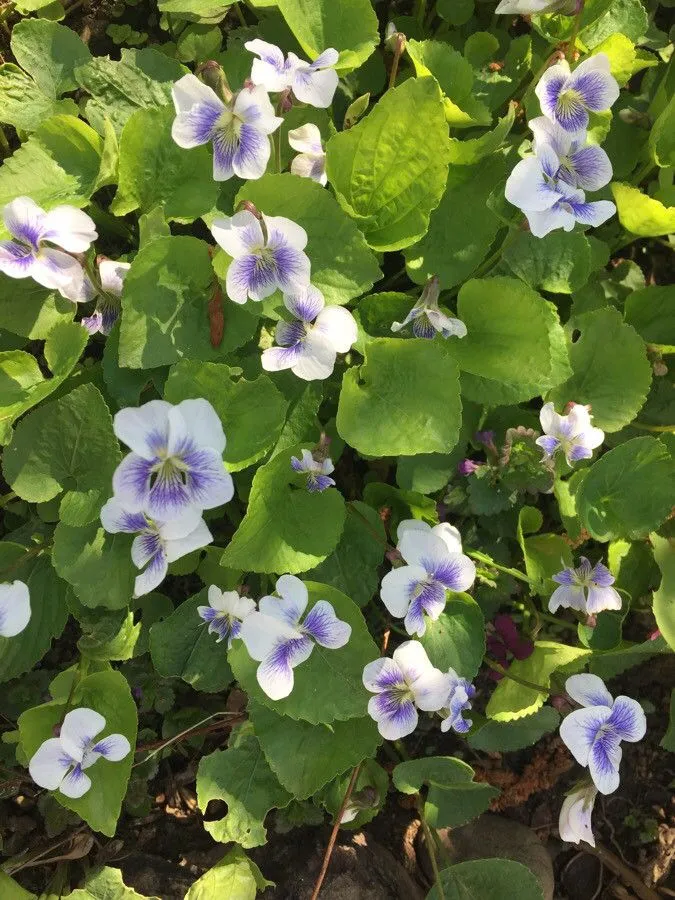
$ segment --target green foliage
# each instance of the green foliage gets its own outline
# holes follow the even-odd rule
[[[510,243],[504,253],[504,259],[513,272],[531,287],[555,293],[572,294],[584,286],[591,272],[591,247],[586,237],[580,232],[554,231],[542,239],[536,238],[529,232],[520,232],[515,241]]]
[[[624,183],[614,182],[611,187],[621,225],[629,232],[640,237],[656,237],[668,234],[675,230],[675,205],[666,205],[659,200],[648,196],[635,187]]]
[[[651,534],[650,540],[653,547],[655,560],[661,572],[661,582],[658,590],[654,592],[653,601],[654,614],[659,630],[671,648],[675,650],[675,549],[672,539],[663,538],[656,534]]]
[[[329,46],[341,51],[337,69],[347,71],[361,66],[373,52],[378,42],[377,19],[370,3],[365,0],[343,0],[338,6],[330,0],[279,0],[278,6],[286,22],[306,54],[312,61]]]
[[[77,88],[78,84],[74,74],[76,68],[90,62],[92,57],[88,47],[72,29],[46,19],[22,19],[12,29],[11,45],[12,51],[18,63],[34,80],[45,95],[54,99]]]
[[[186,895],[185,900],[211,900],[216,896],[221,900],[254,900],[258,890],[262,891],[268,886],[273,886],[273,883],[266,880],[255,863],[247,857],[239,847],[235,846],[212,868],[192,884]]]
[[[490,752],[508,752],[522,749],[535,743],[544,735],[556,730],[560,721],[560,715],[551,707],[544,706],[536,712],[521,719],[509,722],[493,721],[488,721],[476,730],[471,732],[468,738],[469,745],[475,749]]]
[[[470,681],[477,675],[485,652],[485,626],[483,614],[478,604],[468,594],[451,594],[444,611],[435,622],[428,619],[426,630],[421,641],[432,664],[442,671],[452,668],[461,676]]]
[[[513,860],[498,858],[486,858],[459,863],[441,871],[440,876],[444,897],[448,900],[499,900],[512,892],[523,900],[543,900],[543,892],[537,879],[527,866]],[[435,885],[427,895],[427,900],[441,900],[441,895]]]
[[[83,888],[77,889],[68,895],[73,900],[145,900],[148,895],[141,895],[133,889],[126,886],[123,881],[122,874],[118,868],[104,867],[88,874]],[[158,900],[151,897],[147,900]]]

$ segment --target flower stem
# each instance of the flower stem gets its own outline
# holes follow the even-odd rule
[[[14,491],[10,491],[5,495],[0,498],[0,510],[6,506],[15,499],[16,499],[17,495]]]
[[[483,660],[488,667],[501,674],[505,677],[525,687],[547,695],[550,693],[550,688],[546,687],[511,674],[508,669],[497,663],[485,656]]]
[[[584,7],[584,2],[582,0],[578,5],[578,9],[574,19],[573,28],[572,33],[566,47],[566,58],[569,64],[574,61],[574,57],[576,42],[580,26],[580,22]]]
[[[440,900],[445,900],[445,896],[436,857],[436,849],[434,836],[424,816],[423,802],[418,794],[418,803],[417,807],[420,815],[421,823],[425,838],[425,841],[429,856],[439,899]]]
[[[536,583],[523,573],[516,569],[509,567],[503,566],[497,563],[489,556],[478,551],[466,551],[467,555],[476,560],[483,563],[489,567],[509,575],[531,586]]]
[[[397,38],[392,64],[389,77],[388,89],[394,88],[398,71],[399,62],[406,45],[406,37],[400,33]]]
[[[246,21],[239,3],[235,1],[234,6],[234,12],[238,19],[241,26],[243,27],[247,27],[247,23]]]
[[[348,787],[346,791],[340,808],[334,822],[333,827],[323,859],[321,869],[318,876],[311,896],[311,900],[317,900],[328,868],[343,815],[355,786],[360,771],[361,763],[353,769]]]
[[[167,747],[185,737],[195,734],[204,733],[210,729],[200,729],[201,726],[217,717],[224,717],[239,716],[239,714],[225,711],[221,711],[212,714],[201,720],[194,725],[182,731],[168,739],[162,742],[158,746],[150,745],[137,747],[135,751],[136,754],[150,750],[148,756],[133,765],[132,769],[149,760]],[[228,725],[235,724],[235,722],[229,721]]]

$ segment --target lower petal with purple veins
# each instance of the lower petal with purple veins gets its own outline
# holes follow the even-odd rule
[[[260,665],[257,670],[257,679],[261,688],[270,699],[276,700],[285,698],[292,692],[294,684],[293,668],[308,658],[314,646],[312,640],[308,637],[286,640],[279,640],[269,656]]]
[[[368,714],[377,722],[379,733],[387,740],[397,740],[412,733],[418,725],[418,714],[414,703],[411,699],[403,698],[400,692],[394,691],[386,691],[370,699],[368,706]]]
[[[0,241],[0,271],[13,278],[22,278],[30,276],[30,270],[35,260],[35,252],[30,248],[24,245],[11,241]]]
[[[324,491],[330,487],[335,486],[336,482],[328,476],[320,474],[308,473],[307,478],[307,490],[311,493],[316,493]]]
[[[221,456],[214,450],[204,449],[192,452],[184,456],[183,463],[188,467],[186,473],[186,489],[188,498],[192,503],[205,509],[214,508],[230,501],[233,497],[234,489],[231,475],[225,470]]]
[[[619,769],[622,753],[619,739],[611,730],[599,734],[592,746],[589,757],[589,771],[597,789],[604,794],[611,794],[618,788],[620,780]]]
[[[550,435],[545,435],[536,439],[536,444],[542,448],[547,456],[551,457],[560,448],[560,442],[558,438]]]

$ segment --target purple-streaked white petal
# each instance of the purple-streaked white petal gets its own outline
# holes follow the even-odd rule
[[[109,761],[114,762],[120,761],[126,757],[131,750],[130,742],[123,734],[115,733],[108,736],[98,741],[91,749],[91,753],[96,753],[103,757]]]
[[[640,704],[634,699],[621,695],[616,698],[607,724],[611,725],[618,738],[632,743],[639,741],[645,736],[647,726],[645,713]]]
[[[264,175],[271,153],[271,146],[269,137],[262,131],[252,125],[244,124],[240,128],[238,144],[234,149],[231,165],[234,173],[243,179],[256,180]]]
[[[121,409],[114,417],[113,424],[115,435],[135,453],[147,460],[156,460],[159,450],[167,448],[169,437],[169,412],[173,406],[164,400],[152,400],[138,407],[129,407]]]
[[[218,121],[225,109],[225,105],[211,88],[190,73],[178,80],[172,87],[172,95],[177,114],[172,126],[172,138],[178,146],[188,149],[205,144],[212,139]]]
[[[169,425],[170,435],[168,447],[171,454],[179,452],[180,445],[184,442],[187,436],[202,448],[209,448],[222,456],[226,446],[226,440],[221,421],[212,404],[204,399],[199,398],[183,400],[169,411]]]
[[[551,435],[544,435],[536,439],[535,443],[543,449],[546,457],[552,457],[561,446],[560,441],[558,438]]]
[[[262,598],[260,605],[260,611],[254,611],[243,621],[240,634],[250,656],[253,660],[261,661],[271,654],[273,649],[279,641],[287,641],[302,638],[301,631],[285,622],[282,612],[277,610],[266,601],[274,600],[279,603],[278,598]]]
[[[106,720],[101,714],[88,707],[80,707],[67,713],[63,721],[60,732],[60,741],[65,752],[75,761],[81,762],[85,750],[98,734],[105,728]]]
[[[589,673],[582,673],[568,677],[564,688],[571,698],[584,707],[612,707],[614,701],[604,682],[599,676]]]
[[[574,711],[565,717],[560,727],[560,736],[578,763],[583,766],[588,766],[591,751],[599,731],[609,718],[612,709],[608,706],[595,706]]]
[[[271,92],[281,92],[291,85],[293,67],[291,61],[284,58],[284,54],[277,46],[259,39],[255,39],[244,43],[245,48],[260,57],[252,62],[251,80],[255,85],[259,85]]]
[[[377,724],[380,735],[387,740],[397,740],[414,732],[418,723],[418,712],[412,699],[403,698],[395,691],[386,691],[376,695],[369,700],[368,707],[368,713]]]
[[[352,630],[351,626],[338,618],[333,607],[328,601],[319,600],[307,614],[302,625],[303,631],[309,634],[320,645],[330,649],[338,649],[346,645],[350,638]]]
[[[334,66],[336,65],[339,59],[339,52],[334,48],[326,48],[309,66],[314,70],[318,70]]]
[[[567,171],[573,181],[574,185],[584,190],[599,190],[611,181],[613,171],[611,163],[606,153],[600,146],[589,145],[573,153],[569,158],[569,168],[563,164],[561,176]]]
[[[91,779],[83,771],[78,763],[65,777],[59,787],[60,792],[72,799],[78,799],[88,792],[91,787]]]
[[[310,637],[302,636],[298,638],[278,640],[267,657],[259,665],[256,674],[258,683],[265,694],[273,700],[278,700],[289,696],[293,689],[294,683],[293,668],[297,666],[308,659],[312,652],[314,645]]]
[[[261,601],[261,611],[268,612],[272,615],[277,615],[289,625],[294,626],[298,623],[308,604],[308,590],[303,581],[294,575],[286,574],[277,579],[275,590],[280,597],[264,598],[267,602],[264,608]]]
[[[620,780],[619,769],[622,753],[619,736],[610,731],[601,733],[597,736],[591,748],[588,763],[589,771],[595,785],[600,792],[606,795],[612,793],[618,788]],[[590,712],[588,709],[580,712]]]
[[[328,108],[332,102],[339,80],[337,73],[332,69],[317,70],[308,65],[299,64],[293,73],[292,88],[295,97],[302,102],[317,108]]]
[[[528,126],[533,134],[533,149],[538,152],[540,145],[549,145],[559,159],[565,157],[569,154],[572,143],[572,137],[554,121],[544,116],[539,116],[529,121]]]
[[[29,277],[36,257],[36,251],[24,244],[13,241],[6,241],[0,241],[0,271],[12,278],[22,278]]]
[[[446,543],[443,539],[431,531],[423,531],[416,529],[407,529],[399,537],[398,548],[405,561],[409,564],[422,566],[427,572],[431,572],[436,564],[441,564],[449,555]],[[426,568],[428,562],[431,568]]]
[[[309,283],[308,285],[294,292],[284,294],[284,304],[291,314],[297,319],[304,323],[313,323],[319,314],[324,310],[325,304],[324,296],[320,290]]]
[[[55,244],[70,253],[85,253],[98,236],[94,222],[88,215],[81,210],[69,205],[60,205],[46,213],[42,221],[42,232],[41,239]]]
[[[315,325],[315,329],[326,337],[337,353],[347,353],[358,338],[358,330],[356,322],[351,312],[343,307],[337,306],[328,306],[319,313]]]
[[[279,216],[269,216],[263,215],[263,219],[267,228],[268,234],[268,245],[272,248],[279,246],[287,246],[299,251],[304,250],[307,244],[308,238],[305,229],[288,218]]]
[[[529,157],[518,162],[506,181],[505,190],[505,197],[513,205],[528,213],[549,210],[560,198],[560,194],[546,178],[542,167],[542,163],[539,157]]]
[[[257,87],[244,87],[236,96],[233,109],[234,114],[245,123],[266,135],[271,134],[279,128],[284,119],[275,115],[273,106],[265,89]]]
[[[61,784],[66,774],[74,762],[64,750],[59,738],[51,738],[44,741],[29,761],[28,769],[31,777],[36,784],[49,790],[56,790]]]
[[[407,614],[410,604],[410,597],[416,586],[425,580],[427,573],[421,566],[413,566],[409,565],[393,569],[384,576],[381,586],[380,596],[389,613],[396,618],[402,618]]]
[[[100,260],[99,267],[99,275],[103,290],[117,297],[121,296],[124,280],[132,264],[108,259]]]
[[[291,367],[296,376],[307,381],[327,379],[333,372],[337,355],[334,347],[328,337],[317,329],[313,327],[305,338],[297,347],[296,357]],[[284,348],[288,350],[292,348]]]
[[[595,840],[593,835],[591,818],[597,790],[593,785],[580,789],[571,794],[564,799],[560,813],[558,827],[561,840],[577,844],[582,840],[595,847]]]
[[[299,343],[292,346],[284,347],[276,347],[265,349],[261,356],[261,360],[262,368],[266,371],[279,371],[291,369],[299,362],[304,352],[302,343]]]
[[[247,209],[234,214],[233,216],[214,219],[210,229],[213,236],[217,243],[230,256],[235,259],[245,255],[264,246],[264,236],[258,219]]]
[[[476,576],[476,567],[474,562],[466,555],[459,553],[448,554],[443,560],[434,559],[433,576],[448,589],[457,592],[467,591],[473,584]]]
[[[598,227],[611,218],[616,212],[616,207],[613,202],[604,200],[590,202],[582,201],[568,201],[575,219],[580,223],[594,227]]]
[[[314,155],[323,155],[322,137],[319,128],[313,123],[307,123],[298,128],[288,131],[288,140],[289,144],[292,148],[300,153]]]
[[[30,593],[27,584],[16,579],[13,583],[0,583],[0,637],[9,638],[16,636],[26,628],[31,618]]]
[[[3,218],[6,228],[13,237],[34,249],[38,248],[42,235],[44,219],[46,214],[30,197],[21,196],[14,199],[3,208]]]
[[[618,84],[610,72],[610,60],[604,53],[598,53],[581,63],[574,71],[569,79],[570,87],[581,95],[581,99],[586,108],[595,112],[601,112],[609,109],[619,97],[620,90]]]
[[[147,551],[154,546],[154,552],[147,560],[147,567],[135,578],[134,597],[137,598],[153,591],[164,579],[168,571],[168,562],[165,550],[158,538],[153,535],[141,535],[134,539],[132,546],[132,559],[139,568],[140,566],[134,561],[135,550],[138,557],[142,554],[147,557]],[[150,539],[154,537],[155,541],[153,545]]]
[[[622,607],[622,601],[620,595],[614,588],[610,587],[591,586],[588,590],[588,594],[585,611],[591,616],[605,610],[620,610]]]
[[[393,659],[387,658],[379,658],[367,664],[364,668],[362,678],[364,687],[371,692],[377,693],[394,688],[405,688],[406,684],[403,672]]]
[[[556,588],[549,600],[549,612],[554,613],[560,608],[569,608],[584,612],[586,611],[585,591],[581,586],[573,585],[562,585]]]
[[[525,210],[525,214],[533,237],[542,238],[551,232],[560,228],[568,232],[574,229],[575,221],[575,217],[570,211],[559,204],[542,212],[536,212]]]
[[[147,526],[147,520],[143,512],[131,512],[123,505],[117,497],[112,497],[103,506],[100,513],[101,524],[107,533],[135,533],[144,530]]]
[[[444,609],[446,600],[446,593],[443,585],[435,581],[430,582],[425,581],[411,585],[409,594],[410,604],[404,620],[404,626],[408,634],[412,635],[423,636],[426,630],[426,624],[424,618],[426,612],[432,620],[436,620]]]

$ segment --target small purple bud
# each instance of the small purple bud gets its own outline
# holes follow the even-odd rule
[[[132,694],[136,701],[141,702],[143,696],[143,692],[141,686],[133,686],[132,689]]]
[[[468,476],[474,473],[478,469],[480,468],[480,464],[477,463],[470,459],[464,459],[458,463],[457,468],[458,473],[463,476]]]

